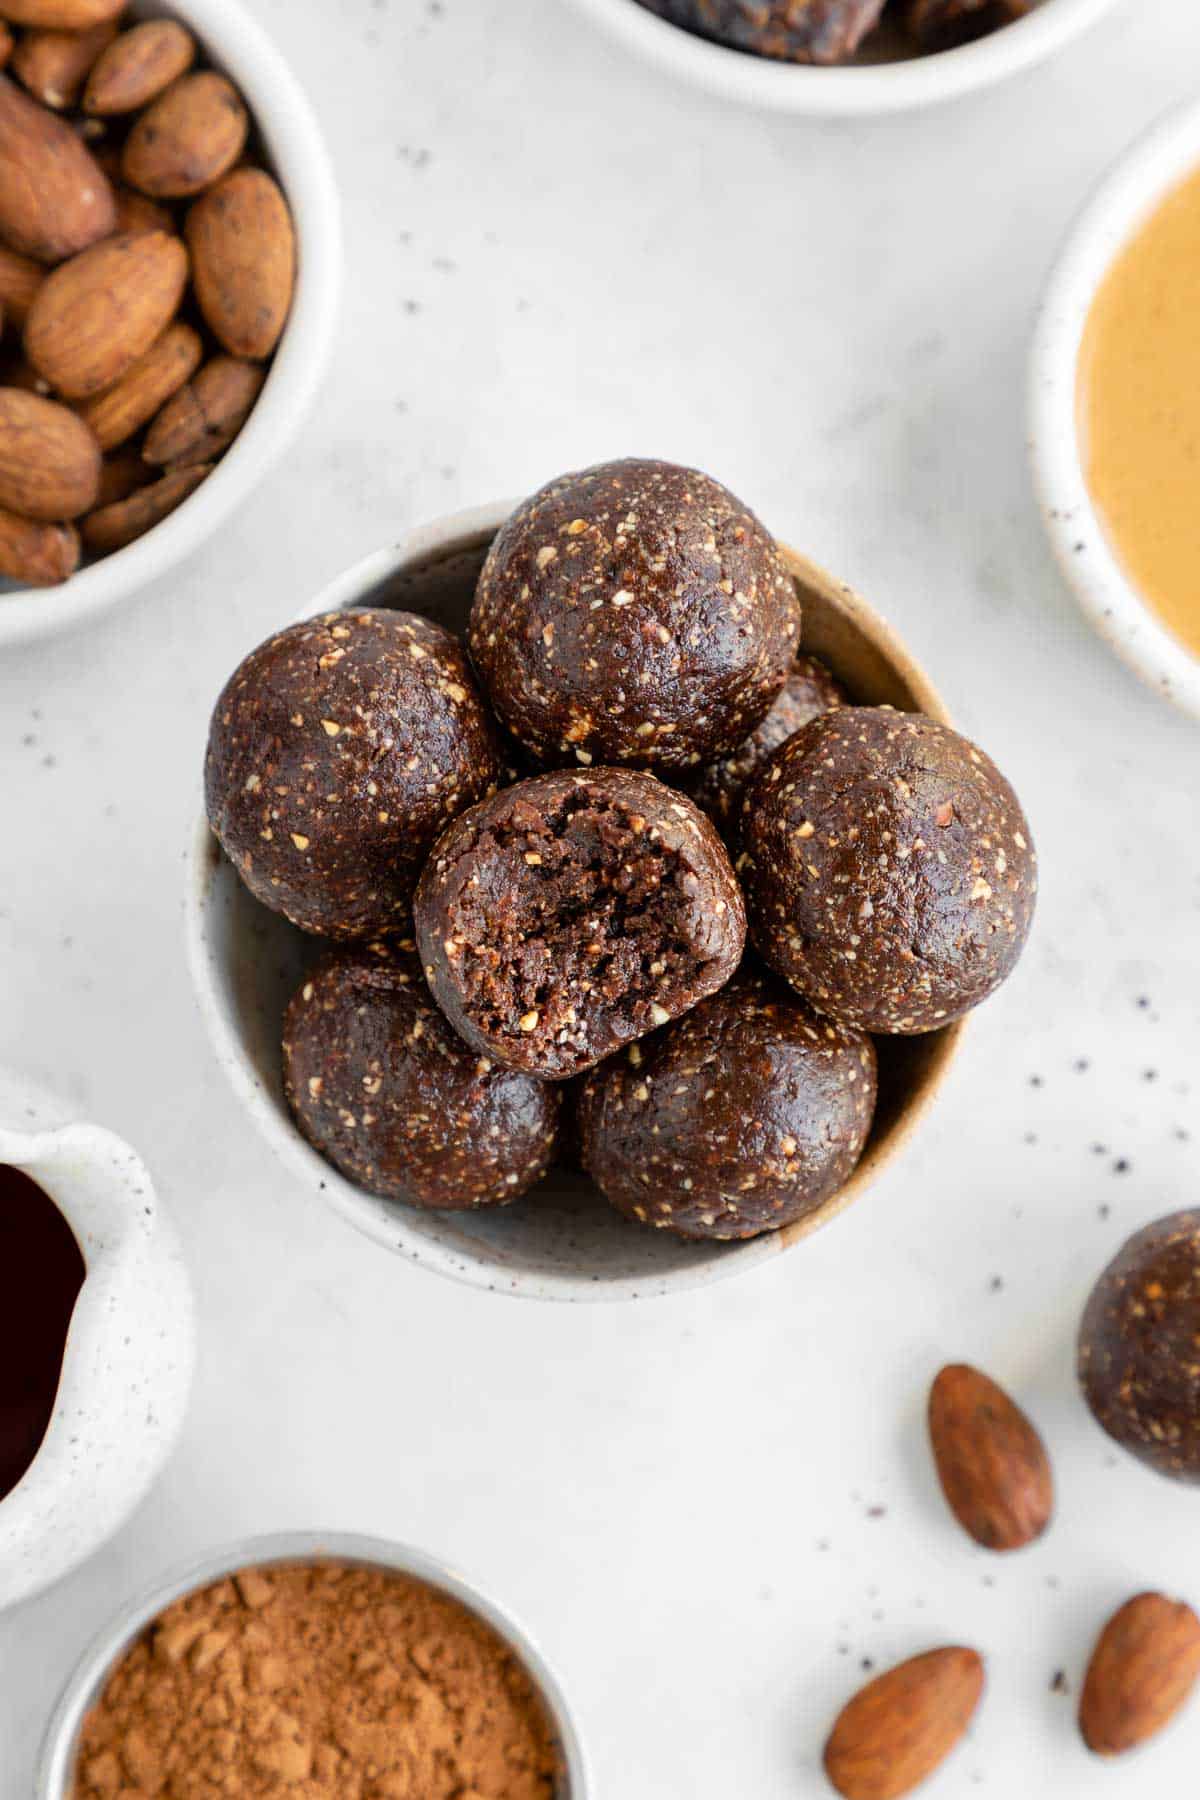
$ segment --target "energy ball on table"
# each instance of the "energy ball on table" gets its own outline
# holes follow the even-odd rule
[[[485,1054],[544,1079],[567,1079],[683,1012],[724,984],[738,967],[745,939],[745,907],[727,855],[711,823],[686,799],[639,770],[602,770],[544,774],[505,790],[467,812],[442,836],[422,875],[414,904],[418,946],[433,996],[464,1039]]]
[[[286,1009],[283,1056],[286,1099],[306,1139],[342,1173],[374,1194],[428,1208],[465,1209],[506,1204],[525,1192],[549,1166],[555,1150],[560,1103],[558,1091],[477,1054],[458,1039],[430,999],[419,962],[410,948],[384,940],[330,951],[309,975]]]
[[[848,59],[879,20],[885,0],[640,0],[641,4],[668,21],[732,47],[767,57],[801,63],[834,64]]]
[[[494,705],[510,731],[543,763],[619,763],[684,769],[734,749],[763,719],[782,688],[799,640],[800,610],[796,590],[773,541],[758,520],[720,484],[693,469],[631,458],[563,476],[520,505],[495,539],[479,580],[468,631],[471,654]]]
[[[745,796],[742,821],[744,852],[739,862],[754,941],[767,962],[823,1012],[872,1032],[910,1034],[940,1028],[984,1000],[1011,973],[1029,932],[1036,894],[1036,863],[1030,831],[1013,789],[983,752],[959,734],[927,717],[879,708],[844,707],[818,716],[793,736],[754,777]]]
[[[353,939],[404,926],[417,875],[434,840],[456,814],[496,788],[501,759],[495,730],[460,643],[441,627],[416,614],[375,609],[330,613],[290,627],[261,644],[239,666],[216,703],[205,765],[209,823],[247,886],[260,901],[304,930],[338,939]]]
[[[860,1157],[872,1121],[877,1091],[876,1049],[867,1034],[826,1019],[775,978],[747,970],[679,1021],[589,1074],[577,1109],[585,1166],[612,1205],[627,1216],[687,1238],[742,1239],[803,1219],[844,1184]]]
[[[1120,1446],[1161,1474],[1192,1484],[1200,1481],[1200,1212],[1188,1210],[1161,1218],[1130,1238],[1097,1281],[1084,1311],[1078,1341],[1078,1371],[1085,1398],[1098,1423]]]

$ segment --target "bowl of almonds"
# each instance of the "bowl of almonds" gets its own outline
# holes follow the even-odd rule
[[[104,609],[174,566],[216,529],[281,454],[313,397],[332,337],[341,272],[337,196],[318,126],[301,88],[262,31],[234,0],[192,0],[179,11],[123,0],[0,0],[0,646],[49,635]]]

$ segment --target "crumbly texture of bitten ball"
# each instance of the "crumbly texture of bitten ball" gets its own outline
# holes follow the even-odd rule
[[[753,775],[785,741],[812,718],[845,702],[845,692],[824,664],[814,657],[799,656],[776,702],[760,725],[735,751],[707,766],[700,775],[684,784],[689,795],[710,816],[731,848],[739,845],[741,806],[746,786]]]
[[[461,644],[444,629],[419,615],[378,608],[325,614],[275,634],[245,658],[222,692],[212,718],[206,764],[206,806],[213,831],[255,897],[305,930],[344,941],[405,927],[416,877],[435,839],[457,813],[495,789],[502,765],[496,732]]]
[[[742,821],[744,851],[739,861],[755,943],[768,963],[823,1012],[872,1032],[908,1034],[942,1027],[987,998],[1013,970],[1029,932],[1036,894],[1036,862],[1030,831],[1014,791],[987,756],[966,738],[927,717],[879,708],[842,707],[811,720],[770,759],[746,789]]]
[[[1078,1341],[1078,1373],[1087,1403],[1101,1427],[1123,1448],[1161,1474],[1190,1484],[1200,1481],[1200,1212],[1188,1209],[1157,1220],[1130,1238],[1096,1283],[1084,1311]]]
[[[520,506],[497,535],[479,579],[469,630],[470,651],[495,708],[512,733],[544,764],[625,764],[686,769],[736,748],[763,719],[783,686],[797,646],[801,613],[794,585],[767,530],[727,489],[698,471],[654,461],[628,460],[600,465],[554,481]]]
[[[557,1090],[478,1054],[459,1039],[431,1000],[415,953],[401,943],[380,940],[329,952],[306,978],[287,1008],[282,1038],[286,1099],[306,1139],[343,1174],[372,1193],[430,1209],[464,1209],[504,1205],[527,1191],[547,1169],[555,1152],[560,1106]]]
[[[692,1006],[727,982],[739,964],[745,937],[744,904],[726,852],[710,822],[687,800],[640,770],[604,769],[546,774],[509,788],[463,815],[440,840],[421,877],[414,906],[419,951],[433,995],[461,1036],[482,1052],[544,1079],[568,1079]]]
[[[849,58],[880,19],[885,0],[639,0],[649,10],[675,24],[726,45],[766,57],[799,63],[836,64]]]
[[[876,1049],[867,1034],[826,1019],[777,979],[745,968],[734,981],[675,1023],[595,1070],[585,1080],[577,1114],[585,1166],[609,1201],[626,1216],[690,1239],[740,1239],[805,1219],[844,1184],[859,1159],[873,1119],[877,1087]]]

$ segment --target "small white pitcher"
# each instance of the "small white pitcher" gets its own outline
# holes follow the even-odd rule
[[[185,1415],[195,1357],[195,1326],[191,1290],[173,1225],[157,1198],[144,1163],[129,1146],[103,1128],[72,1121],[60,1102],[0,1069],[0,1163],[23,1171],[54,1201],[75,1235],[87,1270],[68,1333],[54,1412],[40,1449],[20,1482],[0,1503],[0,1610],[57,1581],[92,1554],[118,1530],[149,1489],[170,1455]]]

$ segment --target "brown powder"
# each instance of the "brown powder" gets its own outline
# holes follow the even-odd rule
[[[415,1580],[376,1569],[338,1564],[296,1564],[246,1570],[175,1602],[148,1628],[115,1668],[83,1725],[75,1775],[74,1800],[280,1800],[550,1800],[557,1790],[558,1760],[549,1719],[525,1671],[499,1637],[459,1603]]]

